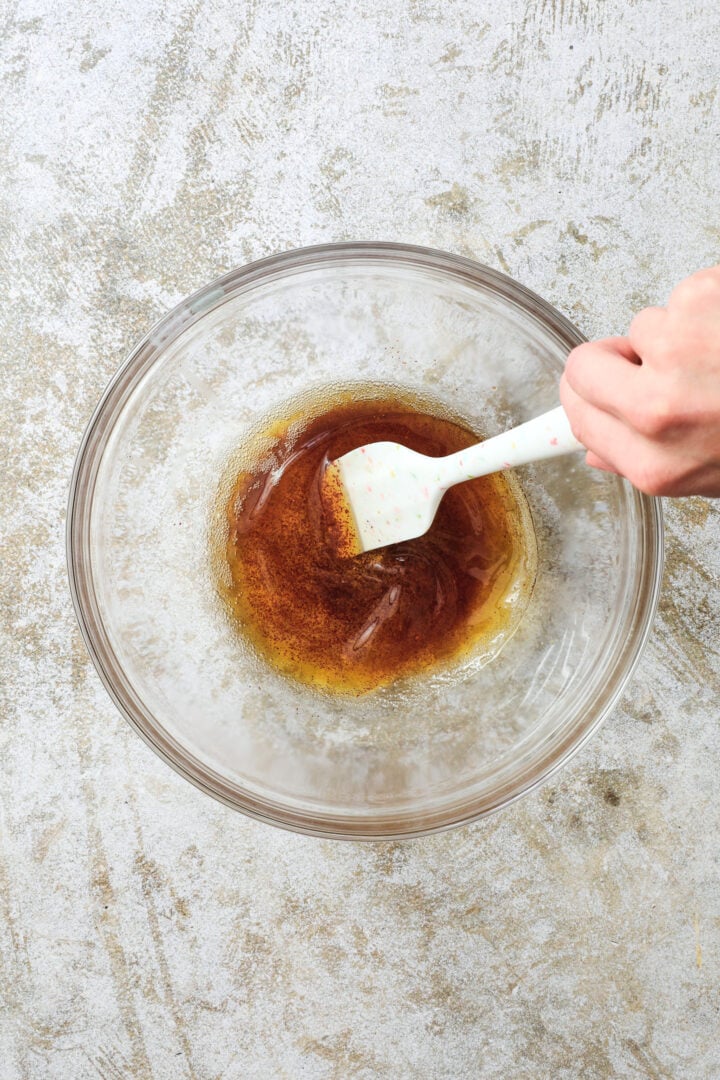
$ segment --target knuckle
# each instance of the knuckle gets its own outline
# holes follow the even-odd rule
[[[562,385],[561,386],[561,401],[565,409],[572,433],[580,442],[584,442],[583,437],[583,431],[585,426],[582,419],[583,409],[578,407],[574,402],[568,402],[568,400],[563,400]]]
[[[687,279],[686,284],[701,291],[716,292],[720,291],[720,266],[715,266],[697,271]]]
[[[670,297],[669,304],[676,307],[694,307],[714,300],[720,303],[720,266],[697,271],[676,286]]]
[[[571,430],[575,438],[582,442],[582,430],[583,426],[576,411],[571,412],[566,409],[566,412]]]
[[[583,422],[581,415],[577,411],[572,414],[568,413],[568,418],[573,436],[584,446],[586,445],[586,426]]]
[[[571,419],[570,424],[572,433],[576,440],[585,446],[587,442],[587,437],[585,432],[585,428],[581,421],[576,417],[575,419]]]
[[[579,374],[585,367],[588,362],[592,360],[592,347],[590,343],[583,343],[572,350],[567,359],[565,367],[565,374],[571,386],[577,379]]]
[[[673,478],[656,461],[647,461],[639,464],[626,475],[633,485],[641,491],[652,496],[659,496],[672,494]]]
[[[564,408],[571,426],[574,431],[574,425],[577,419],[577,415],[581,406],[581,400],[572,387],[566,373],[560,379],[559,394],[560,401]]]
[[[678,422],[678,411],[673,401],[667,397],[657,395],[635,403],[629,414],[630,421],[635,430],[646,437],[657,438],[669,432]]]

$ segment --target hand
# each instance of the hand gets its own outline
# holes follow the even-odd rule
[[[672,293],[666,307],[644,308],[633,320],[626,338],[617,337],[580,345],[570,353],[560,385],[560,397],[575,435],[587,448],[586,460],[589,465],[620,474],[648,494],[678,496],[695,494],[720,497],[720,266],[697,272],[679,284]]]

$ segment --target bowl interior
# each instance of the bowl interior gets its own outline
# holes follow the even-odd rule
[[[463,260],[417,249],[360,245],[290,253],[236,272],[201,291],[169,315],[135,351],[109,388],[88,430],[77,464],[71,503],[70,568],[76,604],[90,650],[114,698],[143,735],[175,767],[214,795],[252,814],[294,828],[333,836],[401,836],[441,828],[492,810],[535,784],[566,758],[606,713],[629,673],[645,637],[657,590],[661,522],[657,505],[614,476],[589,470],[579,455],[518,470],[538,538],[538,574],[532,598],[517,632],[496,653],[454,675],[434,675],[358,698],[325,696],[283,678],[254,656],[231,630],[216,591],[210,556],[219,480],[244,438],[273,411],[315,387],[381,383],[429,394],[485,436],[519,423],[557,404],[557,382],[568,350],[582,338],[561,316],[510,280]]]

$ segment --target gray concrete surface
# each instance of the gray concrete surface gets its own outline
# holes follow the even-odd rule
[[[720,506],[698,498],[668,504],[668,564],[656,630],[628,693],[595,739],[555,781],[492,820],[424,841],[357,846],[309,840],[244,820],[187,785],[146,748],[112,707],[85,654],[67,595],[63,533],[68,479],[79,439],[101,390],[132,344],[166,308],[225,269],[271,252],[326,240],[374,238],[422,243],[466,254],[502,269],[550,299],[590,335],[622,331],[637,307],[660,301],[685,273],[720,260],[719,172],[720,134],[720,8],[711,0],[681,2],[560,0],[336,1],[21,0],[3,4],[0,66],[2,431],[2,648],[0,911],[0,1077],[14,1078],[312,1078],[710,1078],[720,1076],[720,732]]]

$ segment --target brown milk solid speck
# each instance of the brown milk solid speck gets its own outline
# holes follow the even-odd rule
[[[389,393],[381,399],[338,400],[308,418],[273,424],[257,462],[239,473],[226,504],[226,569],[220,589],[238,627],[261,655],[283,673],[324,690],[359,694],[390,684],[396,680],[454,665],[510,618],[507,598],[512,586],[533,587],[527,576],[528,513],[520,506],[521,494],[506,475],[497,474],[461,484],[447,491],[429,533],[410,541],[352,557],[342,557],[333,539],[336,513],[323,495],[322,480],[327,463],[363,444],[385,440],[396,441],[429,456],[445,456],[478,442],[478,435],[454,420],[433,414]]]

